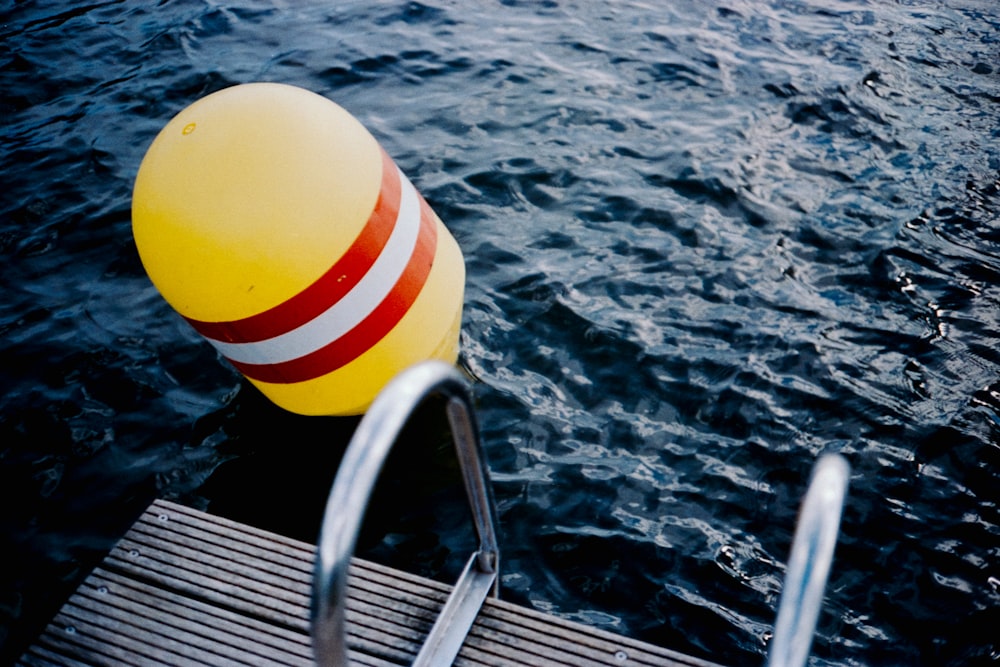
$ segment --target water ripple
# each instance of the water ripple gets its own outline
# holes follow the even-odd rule
[[[813,460],[824,451],[841,451],[854,469],[843,533],[813,654],[816,665],[962,665],[992,661],[1000,650],[991,634],[1000,608],[1000,521],[993,498],[1000,466],[999,235],[997,12],[986,2],[887,4],[722,0],[686,5],[503,2],[473,10],[450,1],[282,5],[182,0],[153,10],[116,2],[17,5],[0,10],[0,80],[5,189],[0,199],[2,378],[0,473],[13,514],[3,522],[3,538],[27,575],[0,588],[0,626],[40,621],[82,568],[113,541],[146,499],[163,494],[309,539],[315,517],[302,495],[322,495],[353,422],[323,421],[333,443],[312,447],[314,425],[270,407],[169,311],[149,285],[130,239],[128,206],[134,174],[146,145],[172,114],[204,94],[235,83],[262,79],[302,85],[340,102],[369,127],[449,226],[465,253],[468,274],[461,364],[473,376],[501,510],[506,598],[723,663],[759,662],[766,652],[797,507]],[[437,504],[446,485],[430,474],[415,482],[427,499],[395,518],[380,512],[372,531],[387,537],[372,553],[439,573],[462,548],[467,526]],[[435,445],[424,458],[444,464],[446,448]],[[269,505],[245,495],[249,487],[266,493]],[[433,530],[433,515],[456,524]]]

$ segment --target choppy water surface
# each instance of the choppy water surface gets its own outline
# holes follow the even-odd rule
[[[0,546],[8,558],[0,582],[0,628],[6,656],[18,651],[151,498],[160,495],[309,540],[354,419],[311,419],[285,414],[263,401],[172,313],[147,281],[130,238],[130,190],[138,164],[151,139],[174,113],[210,91],[260,79],[301,85],[341,103],[374,133],[451,228],[468,263],[463,363],[472,375],[501,512],[505,598],[723,663],[760,664],[765,657],[798,504],[816,455],[840,451],[853,469],[842,534],[813,654],[815,665],[970,665],[1000,661],[1000,515],[997,510],[1000,445],[1000,14],[993,1],[480,2],[184,2],[4,2],[0,11],[2,301],[0,305]],[[445,579],[465,557],[466,527],[443,433],[424,423],[393,475],[413,499],[402,506],[383,500],[372,509],[366,554]]]

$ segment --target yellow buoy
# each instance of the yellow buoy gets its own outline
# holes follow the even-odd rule
[[[465,271],[460,249],[443,224],[370,133],[344,109],[318,94],[283,84],[255,83],[235,86],[200,99],[174,117],[157,136],[142,161],[133,191],[133,232],[141,260],[152,281],[168,303],[274,403],[297,414],[348,415],[362,413],[385,384],[402,369],[425,359],[457,360]]]

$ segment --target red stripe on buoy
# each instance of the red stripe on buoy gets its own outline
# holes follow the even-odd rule
[[[284,384],[307,381],[331,372],[349,363],[363,354],[394,329],[413,304],[423,287],[431,270],[436,250],[437,233],[435,217],[426,201],[417,193],[420,204],[420,229],[415,249],[402,274],[388,295],[370,314],[351,330],[312,353],[285,362],[274,364],[250,364],[230,361],[234,367],[249,378],[264,382]]]
[[[386,152],[382,150],[382,174],[381,189],[372,213],[362,230],[348,249],[321,277],[297,294],[272,308],[242,319],[219,322],[202,321],[186,318],[195,329],[206,338],[227,343],[246,343],[264,340],[286,333],[310,321],[330,308],[354,288],[380,255],[396,223],[400,211],[401,185],[398,169]]]

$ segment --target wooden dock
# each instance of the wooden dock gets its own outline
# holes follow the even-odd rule
[[[309,617],[315,546],[164,501],[155,501],[74,594],[17,664],[26,666],[131,665],[255,665],[313,665]],[[454,664],[466,666],[607,666],[712,667],[712,663],[491,598],[484,605]],[[349,576],[347,620],[351,664],[373,667],[410,665],[448,596],[450,586],[354,558]]]

